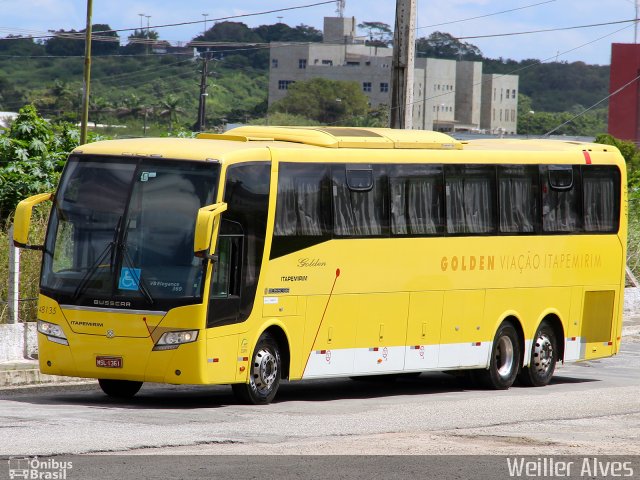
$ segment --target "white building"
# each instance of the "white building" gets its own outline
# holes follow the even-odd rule
[[[416,58],[414,76],[413,129],[452,131],[458,129],[476,131],[482,129],[499,133],[517,133],[517,76],[482,75],[482,62],[459,62],[452,60],[428,58]],[[275,42],[270,45],[269,105],[285,97],[289,86],[293,83],[319,77],[327,79],[358,82],[372,107],[391,104],[392,48],[387,48],[367,46],[357,41],[355,31],[355,18],[325,17],[323,43],[302,44]],[[486,95],[485,81],[503,91],[502,101]],[[495,120],[491,114],[486,118],[486,111],[497,111]]]

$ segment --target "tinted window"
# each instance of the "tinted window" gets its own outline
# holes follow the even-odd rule
[[[390,195],[391,232],[394,235],[434,235],[443,233],[444,227],[443,175],[441,166],[415,165],[403,165],[391,167],[389,175]]]
[[[617,168],[606,166],[590,166],[582,168],[583,182],[583,195],[584,229],[588,232],[614,232],[618,230],[619,208],[619,196],[620,174]]]
[[[495,187],[495,167],[464,165],[452,165],[445,168],[446,193],[447,230],[448,234],[484,234],[496,232],[495,214],[496,210]]]
[[[386,235],[388,230],[386,214],[387,178],[384,174],[383,166],[375,165],[368,167],[371,174],[363,173],[367,170],[361,170],[359,175],[354,175],[353,180],[372,183],[368,189],[364,189],[365,183],[358,183],[361,187],[350,188],[347,182],[347,170],[351,179],[351,168],[343,165],[332,167],[334,221],[334,235],[339,236],[379,236]]]
[[[499,219],[500,231],[506,233],[534,233],[538,222],[538,204],[539,174],[537,166],[512,165],[514,166],[498,166]]]
[[[540,166],[542,186],[542,223],[544,232],[575,232],[581,230],[581,222],[579,183],[579,166]]]
[[[279,236],[320,236],[327,235],[330,229],[328,225],[331,211],[329,191],[330,185],[329,166],[306,164],[280,164],[274,235]]]

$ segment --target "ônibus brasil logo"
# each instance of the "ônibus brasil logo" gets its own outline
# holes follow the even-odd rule
[[[49,480],[64,480],[68,478],[66,473],[73,468],[72,461],[62,461],[54,459],[40,459],[37,457],[30,458],[26,457],[10,457],[8,461],[9,467],[9,478],[12,479]]]

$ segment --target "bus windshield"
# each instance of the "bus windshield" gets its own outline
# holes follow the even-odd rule
[[[90,306],[135,308],[161,310],[199,301],[202,295],[203,261],[193,255],[194,226],[198,209],[214,201],[219,175],[219,164],[212,163],[150,159],[99,157],[84,158],[72,157],[68,162],[55,199],[45,246],[41,286],[43,293],[62,303]]]

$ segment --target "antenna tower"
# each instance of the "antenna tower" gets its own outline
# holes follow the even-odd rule
[[[336,12],[340,18],[343,18],[344,16],[344,12],[346,0],[337,0],[337,7]]]

